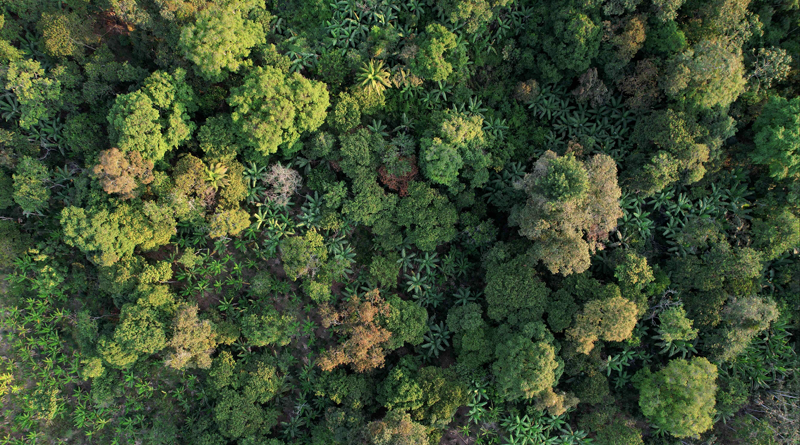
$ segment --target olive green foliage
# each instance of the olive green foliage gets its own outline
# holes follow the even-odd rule
[[[716,106],[727,107],[741,94],[745,85],[743,56],[737,48],[732,48],[728,42],[721,38],[712,40],[702,40],[673,59],[670,64],[664,83],[665,92],[672,98],[693,105],[704,108],[712,108]]]
[[[428,434],[428,428],[411,420],[410,415],[401,411],[392,410],[388,412],[382,420],[371,422],[367,427],[367,443],[371,445],[409,445],[413,444],[424,445],[429,445]]]
[[[205,78],[212,81],[222,81],[229,72],[237,73],[254,46],[266,43],[264,25],[269,22],[269,14],[263,10],[264,2],[256,0],[231,0],[218,3],[202,10],[197,14],[195,23],[182,27],[179,45],[185,57],[195,63],[198,73]]]
[[[471,180],[471,187],[477,187],[483,185],[488,179],[488,174],[486,170],[492,158],[485,152],[486,140],[482,129],[483,119],[478,116],[468,116],[457,112],[446,116],[441,125],[431,138],[423,138],[420,142],[421,148],[420,152],[422,169],[426,176],[435,183],[442,184],[453,188],[457,183],[460,169],[468,165],[469,171],[464,175]]]
[[[545,342],[535,342],[521,335],[514,335],[498,342],[496,352],[497,359],[491,367],[498,380],[498,390],[505,399],[511,401],[523,399],[530,399],[544,392],[556,384],[555,370],[558,366],[553,346]]]
[[[419,51],[412,63],[411,68],[419,76],[432,81],[439,81],[447,79],[454,71],[454,66],[459,69],[461,60],[465,56],[457,49],[456,36],[439,23],[432,23],[426,27],[424,37],[419,46]]]
[[[62,95],[62,83],[51,75],[46,74],[45,70],[38,61],[24,59],[11,62],[5,73],[5,89],[13,93],[20,105],[20,111],[19,126],[24,129],[29,129],[43,119],[47,119],[53,116],[58,108],[57,104]]]
[[[698,334],[698,330],[692,328],[692,321],[686,317],[686,312],[684,308],[680,306],[675,306],[667,309],[659,314],[659,336],[662,341],[669,343],[680,341],[690,341],[695,339]]]
[[[551,272],[565,275],[584,272],[589,266],[590,256],[616,227],[616,222],[622,215],[618,200],[622,193],[617,184],[617,171],[614,161],[605,155],[596,155],[587,161],[581,162],[571,155],[560,157],[548,150],[537,162],[532,173],[526,175],[515,187],[524,191],[528,197],[524,206],[516,206],[512,211],[509,222],[520,227],[519,233],[534,242],[530,252],[532,258],[543,262]]]
[[[546,300],[550,292],[543,282],[539,279],[530,259],[522,254],[512,259],[497,261],[493,261],[487,265],[485,296],[488,304],[488,316],[495,320],[501,320],[508,317],[525,317],[536,321],[545,311]],[[499,251],[502,248],[496,247]]]
[[[232,119],[238,130],[251,146],[264,155],[275,153],[279,147],[288,148],[297,141],[301,134],[316,130],[324,121],[329,102],[329,95],[327,89],[323,83],[306,79],[298,73],[287,75],[272,66],[254,68],[246,76],[242,85],[232,89],[228,102],[235,110],[232,114]]]
[[[717,371],[717,367],[702,357],[695,357],[689,361],[682,359],[673,360],[663,369],[645,378],[641,383],[639,404],[645,416],[656,426],[679,438],[692,436],[705,432],[712,427],[714,413]]]
[[[175,350],[164,360],[168,366],[178,369],[197,367],[203,369],[208,369],[212,363],[211,355],[215,346],[213,324],[207,320],[200,320],[197,314],[198,306],[186,306],[178,310],[173,323],[173,335],[167,345]]]
[[[274,345],[283,346],[289,343],[291,332],[289,329],[292,318],[277,311],[272,305],[267,303],[256,312],[250,313],[242,317],[241,322],[241,329],[242,333],[253,346],[259,346]]]
[[[435,189],[430,187],[423,182],[413,181],[408,188],[408,196],[401,199],[397,205],[396,212],[397,224],[405,228],[407,239],[423,251],[432,251],[439,245],[449,242],[457,235],[455,224],[457,220],[457,215],[455,207],[448,199]]]
[[[630,337],[636,324],[637,318],[637,309],[634,303],[620,296],[615,296],[609,299],[592,301],[586,304],[581,312],[576,315],[575,326],[567,331],[567,337],[579,343],[578,351],[588,354],[594,346],[595,341],[600,340],[620,342]]]
[[[756,134],[754,140],[756,147],[750,154],[752,160],[757,163],[766,165],[772,177],[778,180],[789,177],[796,177],[800,171],[800,157],[797,153],[800,148],[800,98],[795,98],[791,100],[781,97],[771,97],[764,107],[753,127]]]
[[[13,175],[13,198],[17,205],[19,205],[25,213],[38,213],[48,208],[48,201],[51,195],[50,188],[47,183],[49,180],[49,173],[47,167],[37,160],[26,156],[21,159],[17,166],[17,173]]]
[[[291,237],[284,240],[280,245],[281,257],[286,274],[290,280],[294,281],[303,276],[310,276],[312,279],[323,263],[327,260],[328,254],[327,249],[324,245],[322,235],[313,230],[308,232],[302,237]]]
[[[385,325],[387,330],[391,332],[391,336],[387,345],[388,348],[395,349],[402,346],[406,343],[416,346],[420,344],[423,340],[424,335],[428,329],[427,324],[428,314],[425,308],[419,306],[410,301],[400,299],[397,295],[393,295],[386,300],[390,307],[390,312],[386,319]]]

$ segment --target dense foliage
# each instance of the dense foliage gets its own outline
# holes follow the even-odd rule
[[[800,360],[796,357],[800,309],[800,2],[792,0],[0,0],[0,444],[396,445],[555,445],[798,444],[800,440]]]

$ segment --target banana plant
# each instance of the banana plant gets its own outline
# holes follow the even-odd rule
[[[423,342],[420,346],[426,358],[431,359],[436,358],[450,345],[449,342],[450,333],[444,322],[434,323],[432,317],[429,321],[429,327],[428,331],[423,338]]]
[[[431,274],[432,270],[435,271],[438,266],[439,260],[436,253],[425,252],[424,256],[418,257],[416,258],[416,262],[420,270],[424,270],[427,274]]]

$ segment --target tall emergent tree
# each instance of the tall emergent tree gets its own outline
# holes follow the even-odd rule
[[[271,66],[255,68],[246,76],[242,85],[232,89],[227,102],[236,109],[232,114],[232,118],[242,136],[246,139],[253,148],[265,155],[275,153],[279,147],[289,147],[297,141],[302,133],[315,130],[324,122],[329,103],[329,94],[324,83],[307,79],[298,73],[288,75],[278,69]]]
[[[514,186],[528,194],[525,206],[515,206],[509,218],[509,223],[520,227],[519,233],[535,242],[529,252],[535,260],[542,261],[551,272],[565,275],[584,272],[589,266],[590,256],[616,227],[618,218],[624,216],[618,202],[622,192],[617,184],[617,169],[614,160],[605,155],[598,154],[586,161],[581,161],[571,154],[560,157],[548,150],[536,163],[532,173],[528,174]]]
[[[713,423],[716,389],[717,367],[703,357],[695,357],[689,361],[682,359],[674,359],[663,369],[646,377],[641,384],[639,405],[647,418],[656,426],[679,438],[693,436],[706,431],[712,427]]]

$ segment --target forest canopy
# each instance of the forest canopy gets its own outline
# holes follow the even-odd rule
[[[800,360],[797,355],[800,315],[800,2],[790,0],[0,0],[0,443],[9,444],[388,445],[797,445],[800,441]]]

